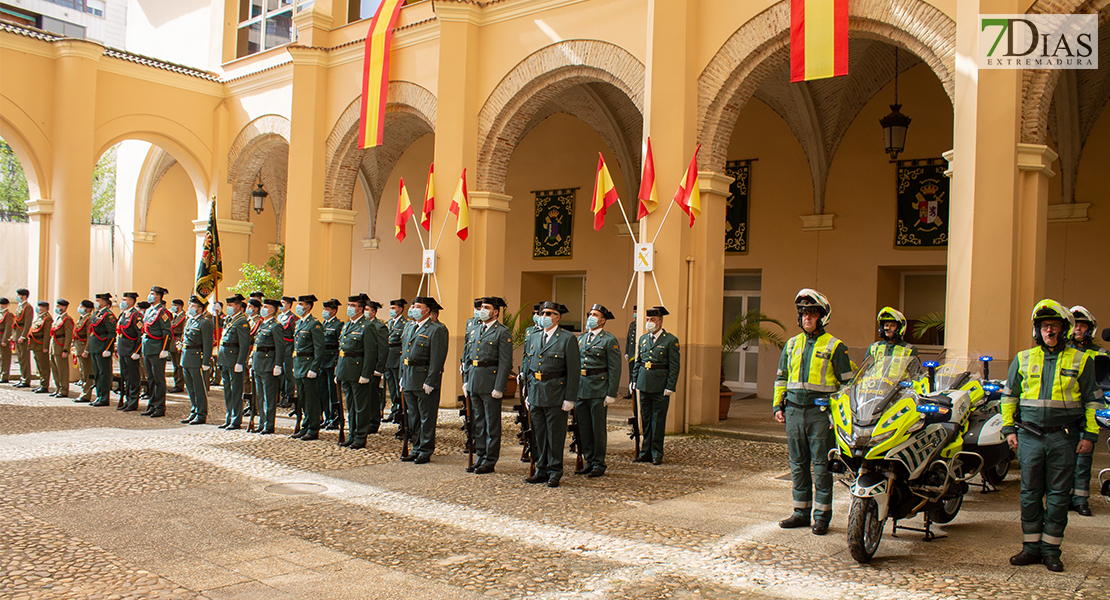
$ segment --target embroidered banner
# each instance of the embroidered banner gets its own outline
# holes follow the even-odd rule
[[[947,168],[947,161],[938,158],[897,161],[897,215],[895,248],[938,248],[948,246],[948,221],[949,179],[943,174]]]
[[[735,254],[746,254],[748,250],[749,189],[752,160],[744,160],[730,161],[726,162],[726,174],[734,178],[733,182],[730,186],[730,194],[726,202],[725,252]]]
[[[535,191],[535,224],[533,254],[533,258],[571,258],[575,198],[577,188]]]

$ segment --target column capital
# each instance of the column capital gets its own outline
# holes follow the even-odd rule
[[[511,196],[494,192],[476,191],[469,194],[470,203],[469,207],[474,210],[489,210],[507,213],[510,212],[510,208]]]
[[[1016,157],[1018,169],[1022,171],[1036,171],[1050,178],[1056,175],[1051,169],[1051,164],[1058,157],[1057,153],[1046,145],[1036,144],[1018,143]]]
[[[217,218],[217,228],[220,233],[227,233],[251,235],[255,224],[247,221],[242,221],[230,219],[223,219]],[[208,219],[192,220],[194,227],[194,233],[203,234],[207,231]]]
[[[480,12],[481,8],[477,3],[465,2],[434,2],[433,7],[437,19],[442,22],[455,22],[468,23],[474,25],[482,25]]]
[[[324,223],[330,223],[347,225],[352,226],[355,224],[355,218],[358,211],[335,208],[322,207],[318,209],[320,215],[319,222]]]
[[[26,202],[28,216],[36,216],[49,215],[54,212],[54,200],[50,199],[39,199]]]
[[[324,47],[328,46],[329,33],[332,27],[334,19],[331,14],[319,11],[320,5],[315,3],[311,9],[296,13],[292,19],[297,32],[297,44],[305,46]]]
[[[54,43],[53,45],[57,58],[73,57],[90,59],[97,63],[105,50],[104,46],[87,40],[70,38],[65,38]]]
[[[362,246],[365,251],[378,250],[380,243],[380,238],[365,238],[361,240]]]
[[[313,47],[297,44],[292,44],[286,47],[286,51],[290,56],[294,66],[325,66],[327,62],[328,58],[327,52],[323,48]]]
[[[713,171],[698,171],[699,183],[699,188],[703,191],[707,191],[728,198],[730,191],[730,186],[734,182],[735,178],[719,172]]]
[[[955,151],[956,150],[952,149],[942,153],[942,157],[948,162],[948,168],[944,171],[944,175],[949,178],[952,178],[954,172],[955,156]]]
[[[835,214],[815,214],[799,216],[803,224],[802,231],[825,231],[834,229],[834,224]]]
[[[133,241],[136,243],[154,243],[154,238],[156,233],[152,232],[140,231],[133,231]]]

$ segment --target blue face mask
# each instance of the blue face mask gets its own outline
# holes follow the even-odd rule
[[[481,312],[480,313],[480,309],[475,308],[473,311],[473,317],[477,319],[482,320],[480,316]]]
[[[347,315],[349,318],[353,318],[358,314],[358,310],[357,307],[349,306],[348,305],[347,311]]]
[[[78,308],[78,313],[82,316],[84,316],[87,312],[87,311],[86,307],[82,306]]]
[[[294,309],[295,314],[299,317],[303,317],[305,313],[305,309],[302,305],[297,305]]]
[[[189,317],[196,317],[198,313],[197,309],[194,307],[190,306],[187,313]]]
[[[551,327],[553,323],[552,317],[548,316],[539,316],[539,326],[543,329],[547,329]]]
[[[391,308],[389,314],[390,318],[396,318],[398,315],[397,310]]]
[[[151,293],[152,294],[148,294],[147,301],[152,304],[152,305],[156,303],[156,298],[155,294]]]
[[[225,313],[228,317],[233,315],[235,311],[234,307],[229,305],[225,307]]]
[[[326,320],[331,318],[331,313],[330,311],[325,309],[326,310],[322,310],[322,317],[325,321]]]
[[[533,322],[535,326],[539,326],[540,324],[540,316],[536,314],[533,314]]]
[[[271,313],[271,308],[268,306],[264,306],[261,310],[261,316],[265,318],[269,317]]]
[[[60,307],[56,307],[55,310],[56,314],[60,315],[63,314],[63,309]]]
[[[423,315],[422,311],[414,307],[409,309],[408,315],[410,319],[419,320],[421,319]]]
[[[120,301],[119,306],[121,310],[127,310],[128,306],[127,302],[125,301]]]
[[[634,322],[637,318],[637,315],[634,311],[632,314],[632,319]]]
[[[598,318],[593,316],[588,317],[586,325],[588,329],[592,330],[597,328],[599,324]]]

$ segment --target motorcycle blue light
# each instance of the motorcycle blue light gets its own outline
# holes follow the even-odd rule
[[[912,382],[908,381],[900,381],[897,386],[904,388],[909,388],[913,386]]]
[[[983,385],[984,390],[991,392],[996,392],[1001,389],[999,385],[995,384],[988,383]]]
[[[979,360],[983,362],[989,362],[993,361],[993,357],[989,356],[981,356]]]
[[[940,412],[941,407],[936,404],[920,404],[916,406],[919,413],[930,414],[934,414]]]
[[[1110,419],[1110,408],[1106,408],[1104,409],[1100,409],[1096,410],[1096,416],[1102,418],[1106,419]]]
[[[814,398],[814,404],[819,407],[828,407],[830,403],[829,398]]]
[[[924,366],[928,368],[935,368],[939,366],[939,363],[936,361],[927,361],[923,363],[923,367]]]

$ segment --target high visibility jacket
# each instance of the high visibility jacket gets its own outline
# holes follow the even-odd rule
[[[814,398],[827,397],[852,377],[852,369],[845,344],[829,334],[821,331],[813,336],[802,332],[788,341],[781,354],[774,390],[773,411],[781,410],[785,401],[804,406],[813,404]]]
[[[904,342],[900,342],[896,343],[883,341],[876,341],[868,349],[869,355],[877,359],[889,356],[917,356],[918,352],[915,347]]]
[[[1056,353],[1047,353],[1039,346],[1019,353],[1011,363],[1007,382],[1002,395],[1003,433],[1016,433],[1016,422],[1020,420],[1040,427],[1059,427],[1082,420],[1083,437],[1096,442],[1098,437],[1098,428],[1094,411],[1102,406],[1102,392],[1096,386],[1094,380],[1093,358],[1086,352],[1070,347]]]

